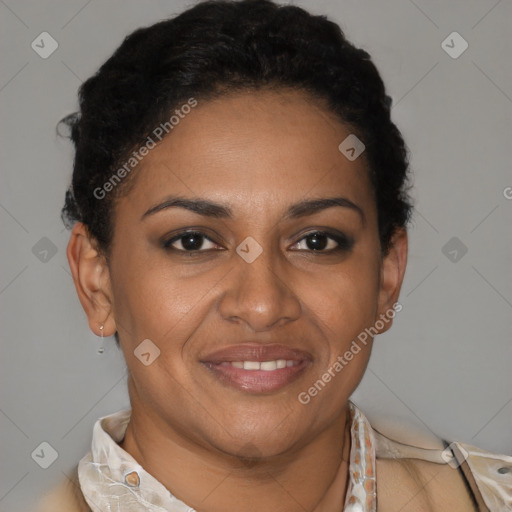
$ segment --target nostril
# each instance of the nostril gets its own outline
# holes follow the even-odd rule
[[[500,468],[496,471],[500,474],[507,474],[511,471],[511,467],[507,467],[505,466]]]

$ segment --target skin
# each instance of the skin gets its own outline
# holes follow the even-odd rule
[[[326,511],[341,510],[346,492],[350,443],[346,403],[362,378],[371,353],[371,341],[305,406],[298,401],[297,394],[308,389],[350,346],[359,333],[370,327],[397,302],[407,262],[407,233],[399,228],[387,255],[382,257],[377,225],[377,211],[364,155],[350,162],[337,147],[353,131],[302,92],[267,90],[228,96],[200,104],[137,166],[131,188],[116,204],[113,242],[108,262],[83,224],[77,223],[72,232],[67,253],[77,292],[93,332],[111,337],[117,329],[128,370],[132,417],[121,447],[180,499],[200,512],[233,510]],[[250,394],[221,383],[199,361],[215,349],[250,341],[282,344],[308,351],[313,359],[300,378],[274,393]],[[232,218],[207,217],[182,208],[167,208],[141,219],[144,213],[171,195],[207,199],[231,208]],[[294,219],[285,218],[286,209],[302,200],[342,196],[358,206],[362,214],[352,208],[336,206]],[[338,230],[354,240],[351,249],[326,253],[338,245],[331,238],[323,254],[307,247],[307,235],[320,230]],[[203,251],[191,256],[177,239],[174,251],[163,247],[163,242],[190,227],[202,232],[213,241],[204,240]],[[248,263],[235,252],[238,245],[250,235],[264,250],[254,262]],[[161,354],[147,367],[133,353],[144,339],[151,339]],[[391,320],[379,332],[389,329]]]

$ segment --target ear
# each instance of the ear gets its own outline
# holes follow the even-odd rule
[[[98,243],[90,234],[86,226],[79,221],[73,228],[67,248],[67,256],[78,297],[87,316],[90,328],[96,335],[101,336],[100,326],[104,325],[103,336],[111,336],[117,331],[112,308],[113,300],[110,279],[110,273],[106,259],[99,249]]]
[[[380,285],[378,301],[378,311],[379,319],[386,320],[381,322],[385,325],[378,330],[379,334],[385,332],[390,328],[393,322],[392,318],[389,314],[390,311],[399,311],[392,307],[398,300],[405,272],[407,262],[408,242],[407,232],[405,228],[398,228],[392,237],[388,253],[382,259],[380,273]]]

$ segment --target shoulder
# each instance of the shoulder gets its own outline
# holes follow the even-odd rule
[[[425,460],[401,458],[403,459],[376,459],[377,479],[378,512],[386,512],[399,509],[403,512],[418,512],[429,511],[433,512],[449,510],[453,512],[464,512],[477,511],[471,494],[460,471],[447,464],[439,464]]]
[[[87,504],[83,496],[78,479],[77,468],[75,467],[72,472],[71,476],[65,478],[43,495],[36,505],[35,512],[91,512],[90,508]]]
[[[449,443],[441,439],[426,439],[415,432],[407,432],[407,442],[399,442],[400,436],[389,437],[373,428],[375,439],[379,512],[386,512],[399,504],[403,511],[423,510],[433,512],[440,510],[496,511],[512,510],[512,457],[490,452],[462,442]]]

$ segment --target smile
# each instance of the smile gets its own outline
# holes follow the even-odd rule
[[[312,357],[308,352],[279,345],[243,344],[219,350],[205,357],[201,362],[221,384],[252,394],[274,392],[290,384],[298,378],[312,362]]]
[[[296,366],[299,362],[292,360],[279,359],[277,360],[273,360],[260,362],[256,361],[241,361],[225,362],[221,363],[221,366],[232,366],[236,368],[247,370],[252,370],[273,371],[278,369],[282,369],[288,367]]]

